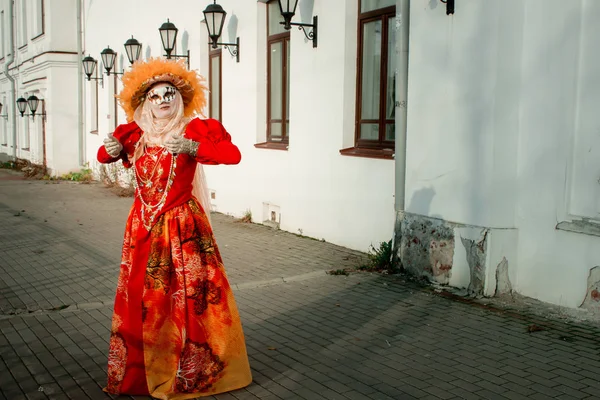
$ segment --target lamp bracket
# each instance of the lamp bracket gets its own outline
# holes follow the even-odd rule
[[[30,114],[32,118],[32,120],[35,120],[35,116],[41,116],[43,121],[46,121],[46,112],[42,112],[44,113],[39,114],[41,113]]]
[[[96,77],[87,77],[88,82],[89,81],[93,80],[100,81],[101,87],[104,88],[103,83],[103,76],[102,74],[100,78]]]
[[[299,30],[302,30],[308,40],[312,40],[313,44],[313,48],[317,48],[317,37],[318,17],[314,15],[313,20],[313,24],[296,23],[290,22],[289,23],[290,26],[297,26]],[[311,32],[307,32],[307,28],[312,28]],[[285,25],[285,22],[280,22],[280,24]]]
[[[449,15],[454,14],[455,2],[455,0],[439,0],[443,3],[446,4],[446,14]]]
[[[172,54],[170,52],[166,52],[168,53],[164,55],[167,59],[174,58],[185,58],[187,59],[187,63],[188,71],[190,68],[190,50],[188,50],[186,55],[182,55]]]
[[[225,47],[229,52],[231,55],[236,57],[236,62],[239,63],[240,59],[240,53],[239,55],[240,45],[240,39],[238,36],[235,43],[210,43],[214,49],[215,47],[219,45],[225,46]],[[231,47],[232,47],[236,48],[232,50]]]

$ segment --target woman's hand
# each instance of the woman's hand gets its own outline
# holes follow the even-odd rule
[[[188,154],[195,158],[198,149],[199,143],[191,140],[187,139],[180,135],[173,135],[173,137],[164,144],[165,148],[170,152],[174,154]]]
[[[119,156],[121,151],[123,147],[119,141],[115,138],[114,137],[112,133],[109,133],[108,137],[103,141],[105,149],[109,156],[115,158]]]

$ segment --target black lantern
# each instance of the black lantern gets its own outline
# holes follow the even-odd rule
[[[298,0],[278,0],[279,5],[281,14],[284,19],[284,27],[287,31],[291,29],[291,20],[295,14],[298,3]]]
[[[25,98],[21,97],[16,100],[18,110],[23,118],[27,105],[27,101]]]
[[[92,79],[97,81],[100,80],[101,82],[102,88],[103,86],[103,75],[99,78],[95,77],[92,77],[92,76],[96,70],[97,62],[94,58],[89,55],[82,60],[83,67],[88,81],[92,80]]]
[[[109,47],[108,47],[101,51],[101,57],[108,76],[110,76],[111,69],[114,67],[115,62],[117,55],[117,53]],[[112,74],[116,74],[118,73],[114,73]]]
[[[446,4],[446,14],[449,15],[454,14],[455,2],[454,0],[440,0],[441,2]]]
[[[165,50],[167,59],[176,58],[186,58],[187,60],[188,70],[190,67],[190,51],[188,50],[186,55],[182,55],[172,54],[172,53],[175,48],[176,41],[178,30],[174,24],[169,21],[169,18],[166,23],[163,23],[159,29],[164,50]]]
[[[171,54],[174,49],[177,36],[178,30],[174,24],[169,21],[169,18],[166,23],[163,23],[159,29],[164,50],[167,54],[167,58],[171,58]]]
[[[91,77],[94,73],[96,67],[97,61],[89,55],[82,60],[84,71],[89,81]]]
[[[31,111],[30,115],[35,119],[36,112],[40,101],[44,101],[35,96],[36,95],[31,95],[26,99],[22,97],[16,100],[17,106],[22,118],[24,116],[27,106],[30,110]],[[37,114],[45,117],[47,113]]]
[[[240,56],[239,54],[240,40],[238,36],[236,39],[236,43],[219,43],[218,41],[222,33],[226,16],[227,14],[221,6],[214,0],[214,4],[209,4],[203,12],[204,14],[209,37],[211,41],[210,45],[215,50],[220,44],[226,47],[231,55],[236,57],[236,61],[239,63]],[[232,51],[230,47],[236,48]]]
[[[212,43],[212,48],[216,49],[218,40],[222,33],[223,28],[225,20],[227,14],[221,6],[217,4],[215,0],[214,4],[210,4],[203,12],[205,17],[208,33]]]
[[[124,45],[129,62],[132,64],[140,58],[142,48],[142,44],[138,41],[132,36],[131,38],[126,41]]]
[[[291,21],[295,14],[298,3],[298,0],[278,0],[279,5],[281,14],[285,21],[280,23],[284,25],[284,29],[290,30],[292,26],[298,26],[299,29],[303,31],[307,39],[312,40],[313,44],[313,48],[317,48],[317,37],[318,17],[313,15],[313,24],[295,23],[291,22]],[[312,28],[311,32],[307,32],[306,28]]]
[[[27,102],[31,111],[32,116],[35,116],[35,114],[37,110],[39,102],[39,98],[37,96],[33,95],[32,95],[28,97]]]

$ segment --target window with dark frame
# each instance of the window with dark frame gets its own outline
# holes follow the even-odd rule
[[[99,111],[99,107],[98,100],[99,100],[98,93],[99,92],[98,87],[98,81],[96,80],[91,83],[91,106],[92,110],[91,121],[91,127],[90,134],[98,134]]]
[[[6,118],[0,117],[0,124],[2,128],[1,132],[0,133],[0,146],[8,146],[8,136],[7,127],[8,119]],[[2,104],[5,105],[3,108],[5,115],[8,115],[9,112],[5,96],[3,96],[2,100]]]
[[[279,22],[283,20],[281,17],[279,6],[277,1],[272,1],[267,4],[267,122],[267,143],[280,143],[286,146],[289,142],[289,98],[290,92],[289,88],[290,80],[289,70],[290,58],[290,32],[285,30]]]
[[[32,35],[32,39],[36,39],[45,34],[45,0],[36,0],[35,5],[35,11],[33,23]]]
[[[395,0],[359,0],[357,85],[356,108],[356,121],[355,144],[356,148],[377,150],[394,149],[395,137],[395,74],[396,62],[394,49],[395,45],[394,22],[396,11]]]
[[[7,41],[8,35],[5,35],[5,14],[3,9],[0,13],[0,59],[3,59],[5,56],[5,42]]]
[[[209,52],[209,83],[210,87],[209,104],[209,117],[222,122],[222,78],[221,80],[222,72],[222,53],[221,49],[211,50]]]
[[[21,0],[20,7],[19,17],[20,19],[19,24],[20,22],[20,28],[18,34],[18,45],[19,49],[24,48],[27,44],[28,38],[27,17],[28,19],[27,11],[27,7],[26,0]]]
[[[30,150],[29,145],[30,147],[30,122],[29,118],[26,113],[26,117],[22,119],[22,126],[23,128],[21,141],[19,143],[21,146],[21,150],[28,151]],[[34,125],[35,127],[35,123],[34,121]]]

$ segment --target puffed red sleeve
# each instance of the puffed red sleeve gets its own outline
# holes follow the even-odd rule
[[[97,160],[102,163],[112,163],[122,159],[123,165],[128,168],[131,167],[131,163],[129,159],[128,155],[134,147],[135,143],[139,138],[140,135],[139,128],[133,121],[132,123],[119,125],[114,131],[113,136],[124,146],[120,154],[116,157],[111,157],[106,151],[104,145],[100,146],[97,153]]]
[[[201,120],[195,117],[188,125],[185,136],[189,139],[199,142],[198,150],[196,155],[196,159],[199,163],[206,164],[238,164],[241,160],[241,154],[237,146],[232,143],[230,135],[219,121],[212,119]]]

